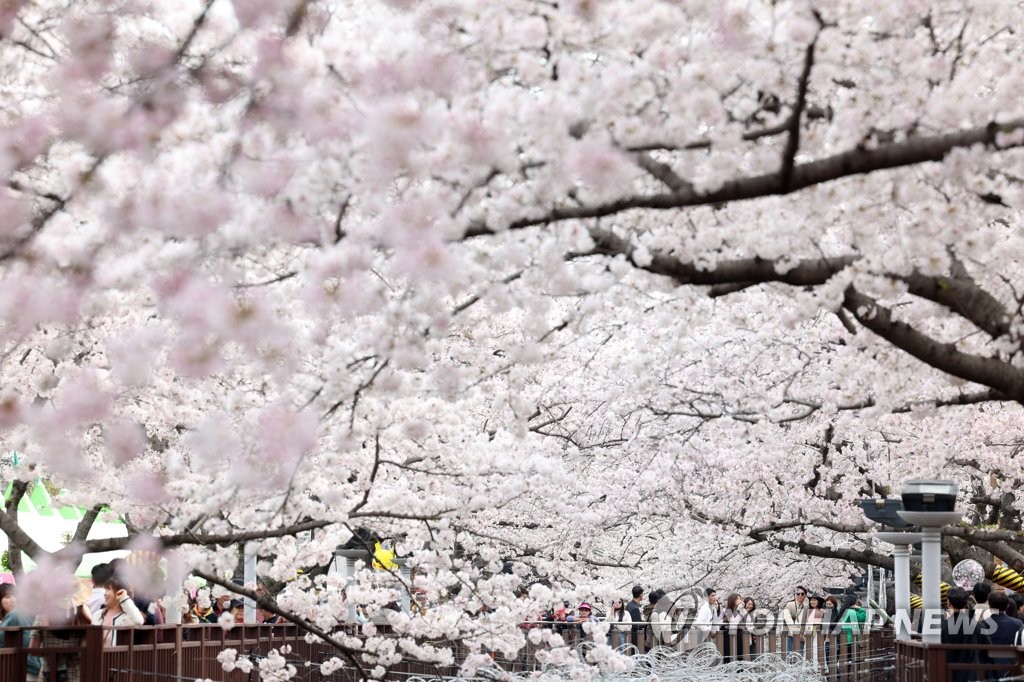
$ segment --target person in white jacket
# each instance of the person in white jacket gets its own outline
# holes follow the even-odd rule
[[[611,647],[621,650],[627,642],[632,628],[632,618],[629,612],[625,607],[625,600],[621,599],[616,599],[612,601],[611,607],[607,615],[607,621],[609,624],[608,642]]]
[[[649,617],[651,636],[651,641],[648,646],[648,650],[658,646],[668,645],[671,641],[671,622],[667,610],[669,605],[668,601],[665,597],[665,592],[661,590],[657,590],[652,594],[655,598],[652,602],[653,607]]]
[[[712,588],[706,588],[706,599],[701,605],[699,609],[695,620],[694,625],[698,633],[698,639],[701,643],[717,632],[721,623],[721,609],[718,602],[716,590]]]
[[[144,624],[144,617],[134,603],[128,591],[128,585],[120,578],[116,576],[109,580],[105,586],[105,604],[95,616],[93,622],[102,625],[104,629],[104,646],[118,646],[118,641],[116,628],[130,627]]]

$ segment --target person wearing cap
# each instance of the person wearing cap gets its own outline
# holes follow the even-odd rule
[[[568,616],[565,621],[574,623],[575,631],[580,635],[584,635],[583,627],[583,623],[590,622],[593,620],[592,615],[592,606],[587,602],[582,602],[577,608],[577,614]]]

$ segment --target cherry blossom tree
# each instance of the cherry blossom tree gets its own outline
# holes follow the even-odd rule
[[[1018,7],[979,3],[781,2],[377,0],[0,0],[0,72],[5,93],[0,122],[0,439],[24,458],[0,526],[14,545],[56,566],[90,552],[146,542],[217,585],[235,567],[239,543],[257,542],[265,575],[289,584],[274,608],[376,672],[403,654],[381,638],[347,639],[335,630],[355,600],[377,609],[395,597],[394,577],[345,592],[340,576],[298,574],[299,567],[324,567],[361,526],[400,540],[417,580],[432,606],[426,615],[391,617],[408,648],[421,638],[488,639],[487,648],[512,652],[525,642],[517,623],[565,596],[607,596],[637,580],[677,589],[709,581],[769,592],[780,569],[824,583],[848,575],[851,563],[889,564],[856,508],[857,498],[896,495],[901,479],[925,474],[956,477],[971,509],[946,544],[958,555],[1020,561],[1019,412],[1024,393],[1021,340],[1022,79]],[[65,487],[63,501],[92,509],[66,550],[46,552],[17,525],[17,498],[36,474]],[[90,523],[105,512],[128,521],[128,539],[89,540]],[[405,653],[443,662],[452,652],[414,647]]]

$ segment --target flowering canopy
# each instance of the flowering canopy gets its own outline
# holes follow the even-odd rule
[[[847,561],[888,562],[865,544],[857,497],[893,495],[901,478],[924,473],[956,476],[969,494],[971,522],[950,551],[1024,560],[1011,530],[1017,523],[1019,405],[1023,399],[1020,208],[1024,200],[1024,81],[1016,5],[969,2],[570,0],[181,0],[0,0],[0,72],[5,93],[0,119],[0,435],[5,449],[25,453],[19,479],[31,468],[67,486],[67,501],[124,514],[135,536],[156,535],[188,565],[212,576],[235,565],[237,542],[258,540],[268,576],[293,581],[280,605],[311,630],[327,636],[347,607],[297,567],[323,565],[359,526],[398,537],[434,609],[398,623],[410,635],[472,636],[485,624],[507,650],[523,643],[515,622],[555,595],[538,585],[528,601],[510,599],[515,587],[544,578],[585,591],[640,579],[682,588],[708,577],[762,590],[760,562],[789,565],[793,551],[823,560],[786,569],[822,581],[844,575]],[[26,552],[42,554],[8,508],[0,526]],[[123,542],[91,540],[85,523],[70,554]],[[388,594],[369,590],[345,598],[384,603]]]

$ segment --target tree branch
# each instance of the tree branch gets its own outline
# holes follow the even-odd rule
[[[810,286],[823,284],[836,274],[860,258],[853,255],[830,258],[805,259],[783,269],[776,261],[758,257],[719,262],[713,269],[707,269],[694,263],[681,261],[675,257],[659,253],[653,254],[649,263],[639,264],[635,258],[635,249],[627,240],[610,231],[596,228],[590,231],[595,244],[593,249],[584,253],[570,254],[570,258],[597,255],[623,255],[638,269],[659,275],[670,277],[680,284],[705,285],[728,285],[776,282],[799,286]]]
[[[908,324],[894,319],[890,310],[871,298],[857,291],[851,286],[846,289],[843,305],[861,324],[890,343],[925,363],[945,373],[992,388],[1018,402],[1024,402],[1024,371],[996,358],[972,355],[958,350],[953,343],[941,343],[917,330]]]
[[[713,147],[712,140],[705,138],[681,145],[670,143],[654,142],[626,147],[626,151],[635,152],[695,150],[708,149]],[[745,131],[740,138],[744,141],[756,141],[768,137],[779,135],[786,132],[791,128],[791,116],[776,124],[763,128]]]
[[[22,529],[18,521],[18,507],[28,488],[29,482],[15,479],[12,484],[12,493],[5,506],[4,510],[0,512],[0,530],[8,536],[10,550],[8,554],[12,572],[18,572],[22,571],[20,551],[23,551],[36,561],[51,554],[42,548],[37,542]]]
[[[910,275],[899,279],[907,284],[909,293],[942,305],[971,322],[994,339],[1011,333],[1010,316],[1003,305],[993,296],[976,284],[963,267],[959,266],[955,277],[938,277],[928,276],[916,271]]]
[[[783,191],[792,191],[791,187],[795,158],[799,149],[802,118],[806,103],[806,97],[815,55],[815,50],[818,34],[814,38],[806,49],[803,69],[799,79],[796,99],[780,167],[780,183]]]
[[[491,225],[478,221],[471,223],[462,235],[464,239],[569,220],[603,217],[635,209],[668,210],[694,206],[717,204],[791,193],[798,190],[844,178],[889,169],[942,161],[950,151],[976,145],[995,146],[997,135],[1024,128],[1024,119],[1015,119],[1001,124],[993,123],[980,127],[882,145],[873,149],[859,147],[831,156],[794,166],[788,185],[782,186],[781,171],[727,181],[716,190],[703,192],[692,189],[685,192],[625,197],[601,204],[557,207],[537,216],[520,218],[503,225]],[[1019,146],[1023,143],[1014,143],[1010,146]]]
[[[657,179],[674,193],[680,193],[692,190],[692,185],[681,177],[667,164],[656,160],[647,153],[638,153],[636,156],[637,165]]]
[[[276,615],[283,617],[301,630],[317,637],[334,647],[343,655],[358,672],[358,676],[362,679],[370,679],[356,655],[357,651],[345,646],[328,632],[300,618],[296,614],[282,610],[272,599],[258,594],[253,590],[240,586],[228,580],[223,579],[209,572],[193,568],[192,573],[197,576],[232,593],[246,597],[254,602],[256,606]]]
[[[228,546],[250,541],[295,535],[302,532],[323,528],[338,523],[332,520],[310,520],[272,529],[216,534],[205,534],[189,532],[163,536],[153,536],[164,549],[186,545],[205,546]],[[106,538],[89,540],[82,543],[70,545],[53,554],[54,558],[70,560],[80,559],[83,554],[125,549],[139,537],[131,534],[127,537]]]
[[[77,543],[85,542],[94,524],[105,505],[98,504],[89,509],[78,524],[72,539],[72,544]]]

